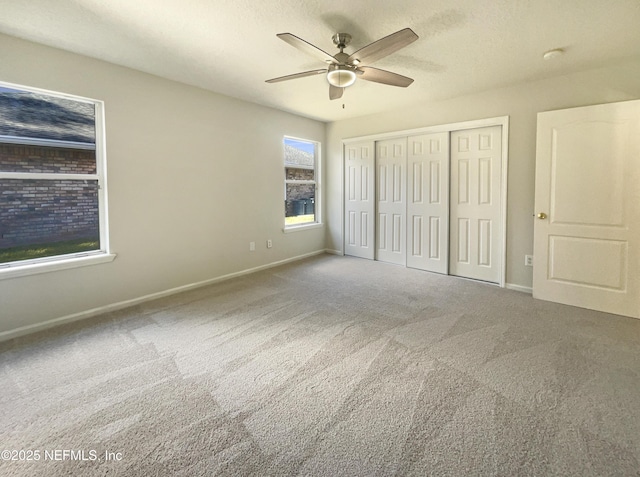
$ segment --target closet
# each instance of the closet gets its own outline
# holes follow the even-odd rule
[[[503,123],[481,127],[463,128],[350,141],[344,144],[345,180],[345,254],[397,264],[429,271],[503,284],[503,245],[504,223],[503,177],[506,155],[503,150]]]

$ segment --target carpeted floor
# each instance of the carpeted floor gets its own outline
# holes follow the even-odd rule
[[[0,344],[0,450],[28,451],[0,462],[0,476],[109,476],[309,475],[320,476],[431,475],[640,476],[640,321],[536,300],[527,295],[478,283],[355,258],[320,256]]]

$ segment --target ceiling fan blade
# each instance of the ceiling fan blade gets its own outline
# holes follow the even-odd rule
[[[343,94],[345,88],[338,87],[331,85],[330,84],[329,93],[330,100],[333,100],[341,98]]]
[[[284,41],[298,49],[310,55],[315,57],[321,61],[329,63],[339,63],[335,58],[324,51],[300,38],[290,33],[281,33],[276,35]]]
[[[388,71],[372,67],[365,66],[357,68],[363,72],[359,77],[361,79],[393,86],[408,87],[414,80],[410,78]]]
[[[309,71],[288,75],[267,80],[265,81],[268,83],[274,83],[299,78],[316,75],[320,74],[327,73],[327,69],[319,69],[315,70]]]
[[[409,28],[401,30],[376,41],[362,48],[349,56],[346,62],[349,64],[356,60],[363,64],[370,64],[382,58],[387,56],[417,40],[418,36]]]

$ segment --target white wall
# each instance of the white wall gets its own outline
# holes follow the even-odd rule
[[[376,115],[330,123],[327,129],[328,150],[327,155],[327,208],[328,212],[327,248],[343,251],[342,222],[342,139],[394,131],[501,116],[510,116],[507,234],[507,283],[525,287],[532,287],[532,268],[524,266],[524,254],[532,254],[533,248],[535,145],[537,112],[640,98],[640,58],[611,65],[602,68],[520,85],[512,86],[440,102],[417,104],[409,110],[398,110]],[[413,84],[411,88],[429,87],[425,85]]]
[[[36,324],[263,265],[325,249],[325,232],[322,228],[287,234],[282,233],[284,211],[282,137],[287,135],[325,142],[325,124],[234,99],[85,57],[0,35],[0,80],[103,100],[105,104],[110,233],[112,248],[118,257],[111,263],[0,281],[0,333]],[[249,253],[249,241],[256,241],[257,251]],[[273,239],[273,249],[266,249],[266,239]]]

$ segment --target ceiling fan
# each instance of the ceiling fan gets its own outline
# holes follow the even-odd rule
[[[280,39],[322,61],[328,63],[328,68],[318,69],[275,78],[266,80],[267,83],[273,83],[326,73],[329,84],[329,96],[331,100],[341,98],[345,88],[354,84],[356,78],[388,85],[403,87],[409,86],[414,80],[410,78],[388,71],[372,67],[368,65],[391,54],[417,40],[418,36],[408,27],[378,40],[349,55],[342,50],[350,43],[352,36],[346,33],[337,33],[331,38],[340,52],[333,56],[289,32],[277,34]]]

